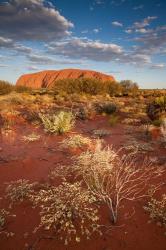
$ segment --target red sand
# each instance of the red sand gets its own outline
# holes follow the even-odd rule
[[[38,237],[49,234],[44,232],[40,232],[33,234],[32,232],[39,222],[38,209],[32,209],[28,201],[14,207],[12,213],[16,214],[16,218],[11,218],[8,222],[7,227],[9,231],[15,232],[15,236],[7,238],[3,235],[0,235],[0,249],[5,250],[28,250],[32,249],[39,250],[126,250],[166,250],[166,237],[164,234],[164,228],[158,226],[153,222],[149,224],[149,215],[145,213],[143,207],[145,200],[133,202],[128,202],[124,203],[124,207],[120,210],[118,224],[109,231],[104,230],[103,236],[95,235],[89,240],[83,239],[80,244],[73,242],[66,246],[58,239],[43,239],[36,243]],[[70,160],[71,154],[61,151],[58,147],[58,142],[62,140],[64,136],[58,136],[45,134],[42,129],[33,127],[24,123],[24,125],[15,127],[15,132],[8,138],[1,135],[0,142],[0,148],[2,148],[0,155],[0,196],[4,195],[4,183],[22,178],[32,181],[44,182],[48,181],[48,174],[50,170],[55,167],[57,163],[70,164]],[[99,117],[92,121],[77,122],[76,131],[89,135],[91,129],[110,129],[111,135],[106,137],[106,143],[112,144],[116,147],[122,146],[125,139],[123,125],[118,125],[114,128],[110,128],[107,124],[106,117]],[[26,143],[21,141],[21,136],[32,133],[34,131],[42,135],[41,139],[37,142]],[[109,218],[109,212],[104,206],[101,210],[102,225],[110,225]],[[166,152],[156,148],[155,152],[155,156],[164,155]],[[3,199],[0,204],[0,208],[7,207],[7,201]],[[30,247],[36,242],[35,248]],[[134,210],[135,214],[131,216]]]

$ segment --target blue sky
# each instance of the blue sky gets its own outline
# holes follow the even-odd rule
[[[52,0],[48,1],[40,0],[16,0],[6,1],[0,0],[0,79],[8,80],[14,83],[21,74],[34,72],[47,69],[79,68],[95,70],[114,75],[117,80],[130,79],[138,83],[143,88],[166,88],[166,0],[153,0],[149,1],[137,0]]]

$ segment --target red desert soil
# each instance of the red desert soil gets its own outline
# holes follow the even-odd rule
[[[38,209],[32,209],[31,205],[27,202],[17,205],[13,209],[13,214],[16,214],[16,218],[11,218],[8,223],[8,231],[15,232],[15,236],[7,238],[3,235],[0,236],[0,249],[5,250],[62,250],[166,250],[166,238],[163,228],[158,226],[153,222],[149,223],[149,215],[145,213],[143,206],[146,200],[133,203],[125,203],[120,212],[117,226],[112,227],[110,231],[105,232],[103,236],[95,235],[89,240],[83,239],[80,244],[73,242],[66,246],[58,239],[43,239],[37,242],[36,239],[42,235],[50,235],[48,234],[39,232],[34,235],[32,232],[39,222]],[[7,136],[1,135],[0,140],[0,196],[4,196],[5,182],[17,180],[22,178],[27,179],[33,182],[37,181],[41,183],[49,181],[48,176],[49,170],[55,168],[58,163],[66,164],[70,164],[71,160],[71,153],[66,151],[59,149],[58,144],[65,136],[48,135],[40,128],[36,128],[31,125],[16,125],[14,132]],[[99,129],[101,128],[110,129],[111,134],[106,137],[106,143],[113,144],[115,148],[121,147],[125,142],[125,126],[120,124],[115,127],[111,128],[105,124],[108,124],[107,117],[97,117],[93,120],[78,122],[76,127],[75,132],[82,132],[83,134],[91,136],[90,131],[93,129]],[[21,140],[22,136],[33,132],[38,133],[42,135],[40,140],[30,143],[26,143]],[[104,206],[101,210],[102,225],[110,225],[109,218],[109,213]],[[156,148],[152,155],[154,156],[163,156],[166,152]],[[0,208],[8,207],[5,199],[0,202]],[[35,248],[30,247],[36,242]]]
[[[41,88],[52,87],[55,81],[63,79],[68,79],[66,78],[73,79],[82,78],[82,77],[86,78],[90,78],[97,79],[103,81],[105,81],[109,80],[113,81],[115,80],[113,76],[104,74],[99,72],[87,70],[75,69],[65,69],[63,70],[49,70],[35,73],[31,74],[26,74],[21,76],[17,81],[16,85],[20,85],[27,86],[33,88]]]

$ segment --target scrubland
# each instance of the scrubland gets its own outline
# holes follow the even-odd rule
[[[4,250],[14,249],[41,250],[51,249],[58,250],[66,249],[91,250],[111,250],[115,249],[138,250],[165,250],[166,244],[166,117],[166,90],[139,90],[136,85],[129,82],[124,82],[120,84],[107,83],[104,91],[97,83],[89,80],[79,81],[75,90],[76,81],[61,81],[51,90],[42,89],[34,90],[24,87],[14,87],[5,82],[0,82],[0,248]]]

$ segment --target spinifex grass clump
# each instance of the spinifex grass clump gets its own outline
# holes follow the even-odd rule
[[[40,113],[39,116],[43,124],[46,131],[52,133],[62,134],[71,130],[73,127],[75,123],[75,118],[72,112],[61,111],[57,114],[49,115],[47,115]]]
[[[40,221],[41,221],[39,227],[36,228],[36,230],[42,227],[47,230],[51,229],[55,229],[55,235],[60,233],[60,239],[63,240],[66,245],[72,240],[75,240],[76,242],[80,242],[81,236],[85,236],[88,240],[94,231],[99,231],[97,223],[99,219],[98,216],[98,209],[94,204],[96,200],[94,196],[87,190],[82,188],[80,181],[72,184],[64,182],[57,187],[52,186],[46,189],[41,190],[32,197],[34,204],[38,205],[41,209],[40,216],[41,216]]]

